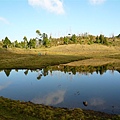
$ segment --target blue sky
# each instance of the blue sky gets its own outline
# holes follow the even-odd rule
[[[39,29],[41,33],[46,32],[49,36],[51,33],[53,37],[57,37],[66,35],[69,33],[75,34],[79,34],[87,32],[90,34],[96,35],[103,34],[106,36],[110,37],[112,34],[116,35],[120,34],[120,0],[0,0],[0,40],[4,39],[6,36],[12,41],[18,40],[19,41],[23,40],[24,35],[25,37],[26,35],[28,39],[37,37],[36,30]]]

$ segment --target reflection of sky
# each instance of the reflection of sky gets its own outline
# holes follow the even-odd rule
[[[2,83],[0,86],[0,91],[8,87],[11,83],[9,81],[5,83]]]
[[[46,95],[39,97],[33,99],[32,102],[39,104],[51,105],[55,105],[60,103],[64,101],[65,91],[63,90],[57,90],[59,91],[52,92],[47,95]]]
[[[23,73],[27,70],[18,70],[18,73],[14,70],[12,70],[9,77],[5,75],[4,71],[0,72],[0,96],[9,97],[7,98],[16,99],[27,101],[31,101],[35,103],[37,103],[56,106],[59,107],[66,107],[71,108],[78,107],[86,109],[90,109],[102,111],[109,112],[111,113],[113,109],[112,106],[114,106],[114,112],[120,114],[120,84],[120,74],[116,71],[112,72],[108,70],[107,72],[102,75],[98,74],[95,73],[86,75],[77,73],[78,74],[74,75],[71,74],[58,71],[53,71],[50,75],[50,71],[48,76],[42,76],[40,80],[37,80],[38,75],[42,72],[41,71],[35,72],[36,71],[31,72],[29,69],[27,76]],[[83,104],[83,100],[88,102],[88,106],[86,108]]]
[[[91,98],[90,101],[90,105],[93,106],[101,106],[102,105],[103,106],[105,102],[102,98]]]

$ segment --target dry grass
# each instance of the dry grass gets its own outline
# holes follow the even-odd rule
[[[55,47],[48,48],[34,49],[22,49],[14,48],[10,49],[10,48],[6,50],[7,49],[0,49],[0,68],[39,68],[47,66],[55,65],[60,64],[65,64],[71,62],[73,62],[73,63],[68,64],[71,65],[77,65],[77,66],[82,64],[83,65],[98,65],[105,64],[109,62],[115,63],[113,62],[119,62],[120,58],[120,49],[117,47],[113,47],[95,44],[91,45],[84,45],[76,44],[72,44],[70,45],[62,45]],[[80,62],[75,62],[72,61],[79,61]],[[92,59],[87,59],[90,58]],[[81,61],[78,60],[83,60]],[[108,58],[109,56],[109,60]],[[88,60],[85,60],[86,59]]]
[[[111,63],[111,64],[114,63],[120,63],[120,60],[119,59],[105,58],[94,58],[90,59],[82,60],[79,61],[71,62],[67,64],[64,65],[75,66],[81,66],[82,65],[87,66],[91,65],[92,66],[99,66]]]
[[[72,44],[71,44],[69,45],[61,45],[49,48],[32,49],[24,49],[16,48],[8,49],[8,51],[13,53],[20,54],[36,54],[41,53],[43,55],[47,54],[48,55],[83,55],[92,56],[90,55],[95,56],[93,55],[97,56],[101,56],[108,55],[116,54],[120,53],[120,48],[118,47],[108,46],[95,44],[89,45]]]

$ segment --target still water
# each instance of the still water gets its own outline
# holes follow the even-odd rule
[[[58,68],[53,70],[52,68],[31,70],[23,69],[1,70],[0,73],[0,96],[13,99],[16,100],[26,101],[30,101],[37,104],[42,104],[49,105],[57,107],[78,108],[89,109],[99,111],[116,114],[120,114],[120,74],[118,71],[114,70],[104,70],[103,72],[94,70],[91,72],[92,71],[87,72],[82,70],[83,71],[75,71],[75,68],[69,69],[64,67],[64,71],[63,69],[59,69],[59,65]],[[86,106],[82,103],[86,101],[87,101],[88,105]]]

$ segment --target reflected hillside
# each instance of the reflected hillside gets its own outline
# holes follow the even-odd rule
[[[97,66],[89,66],[91,65],[87,66],[82,65],[84,66],[69,66],[65,65],[67,66],[62,65],[54,66],[49,66],[42,69],[8,69],[0,70],[0,72],[3,72],[3,70],[5,74],[8,78],[10,75],[10,74],[12,71],[13,70],[17,72],[19,72],[19,70],[23,70],[24,74],[25,75],[27,76],[29,72],[36,72],[37,74],[37,79],[40,80],[42,76],[47,76],[48,74],[52,74],[53,71],[59,71],[70,74],[75,75],[76,75],[76,73],[82,74],[84,75],[93,74],[95,72],[98,74],[102,75],[103,74],[108,70],[111,70],[111,72],[118,71],[120,74],[120,68],[119,70],[117,66],[116,68],[116,64],[105,64],[107,65]]]

